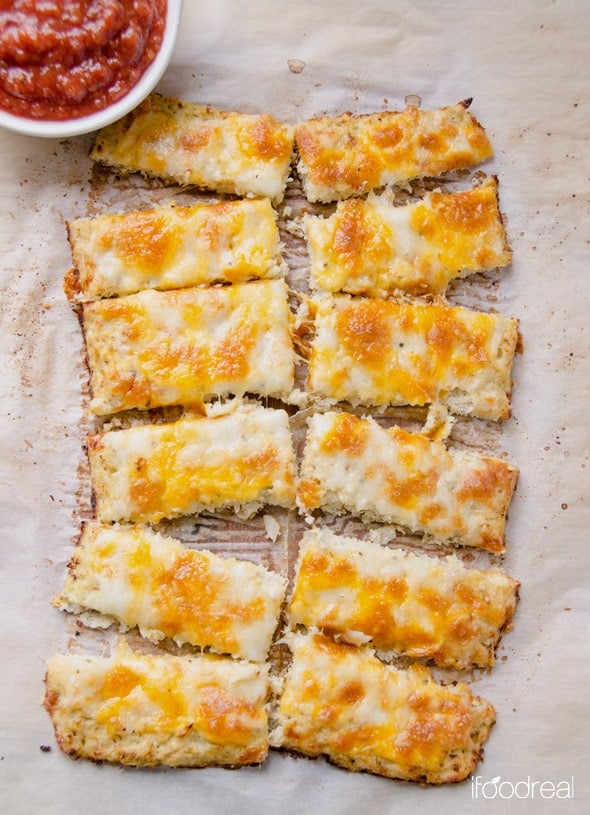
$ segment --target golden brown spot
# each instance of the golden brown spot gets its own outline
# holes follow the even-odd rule
[[[395,623],[394,610],[390,601],[384,597],[368,597],[363,610],[361,624],[367,636],[371,636],[376,647],[388,647],[391,643],[395,633]]]
[[[439,217],[449,229],[472,233],[485,231],[496,222],[497,210],[495,195],[491,186],[452,194],[436,193],[431,193],[431,205]]]
[[[408,766],[419,766],[431,771],[439,770],[450,750],[469,744],[471,717],[468,705],[452,693],[443,689],[437,690],[433,694],[420,691],[413,693],[407,703],[414,714],[397,739],[396,744],[400,756]]]
[[[468,191],[451,194],[441,193],[431,193],[429,201],[412,207],[410,222],[413,228],[436,247],[439,260],[452,269],[457,270],[462,269],[487,268],[507,262],[510,256],[508,250],[499,259],[486,240],[487,235],[492,241],[496,235],[499,239],[503,234],[494,185],[486,185]]]
[[[354,566],[344,560],[335,558],[324,552],[307,553],[302,560],[300,575],[300,581],[305,587],[303,593],[307,591],[314,593],[331,589],[338,586],[353,587],[357,576]]]
[[[128,409],[134,407],[147,407],[150,402],[152,393],[150,384],[146,381],[132,374],[124,376],[112,376],[110,383],[110,388],[113,399],[119,398],[117,404],[121,407]]]
[[[341,702],[342,704],[353,705],[363,699],[365,695],[364,687],[361,681],[357,680],[354,680],[347,683],[339,689],[337,696],[337,701]]]
[[[254,155],[266,160],[284,160],[290,157],[292,147],[291,142],[285,131],[271,115],[266,114],[257,118],[255,122],[243,134],[244,148]]]
[[[381,590],[384,597],[393,604],[400,604],[407,597],[408,591],[408,585],[405,579],[400,577],[393,577],[381,583]]]
[[[188,346],[183,342],[176,340],[164,340],[151,348],[150,360],[146,360],[146,369],[149,370],[149,376],[155,381],[162,380],[169,385],[171,373],[174,377],[175,383],[180,386],[184,378],[186,386],[190,387],[191,382],[196,389],[197,383],[202,387],[205,383],[210,373],[210,356],[203,350],[192,346]]]
[[[441,504],[437,502],[429,502],[419,514],[419,520],[422,525],[426,525],[430,523],[444,515],[447,509]]]
[[[404,138],[406,131],[401,125],[401,120],[396,121],[391,119],[383,124],[376,126],[372,135],[375,142],[380,148],[389,149],[397,147]]]
[[[256,340],[256,326],[243,324],[233,329],[231,333],[227,334],[218,345],[215,352],[213,364],[216,378],[225,378],[237,380],[244,380],[250,371],[249,359]]]
[[[307,673],[302,684],[302,691],[301,689],[302,698],[305,699],[316,701],[321,697],[322,691],[321,683],[318,678]]]
[[[64,276],[63,287],[64,292],[68,300],[72,300],[81,293],[81,288],[78,270],[70,267]]]
[[[390,501],[398,506],[410,509],[414,508],[418,502],[424,500],[425,497],[435,494],[438,481],[438,472],[434,468],[430,470],[422,473],[416,473],[406,478],[400,478],[391,472],[387,473],[386,480],[387,493]]]
[[[418,457],[430,454],[432,447],[432,442],[424,435],[411,432],[397,426],[393,426],[386,431],[400,448],[399,453],[400,460],[405,461],[404,455],[407,455],[409,463],[413,463]]]
[[[336,227],[334,232],[332,249],[336,262],[344,265],[349,274],[359,274],[371,267],[378,268],[383,265],[383,259],[388,258],[391,252],[389,230],[382,224],[378,222],[372,222],[368,216],[366,206],[363,202],[356,199],[352,199],[343,203],[337,212],[336,219]]]
[[[354,199],[344,203],[340,208],[333,240],[333,250],[342,262],[355,264],[360,262],[362,254],[371,238],[371,233],[367,226],[364,215],[365,205],[362,201]]]
[[[250,473],[259,476],[267,476],[270,484],[273,480],[273,473],[280,467],[280,458],[276,446],[272,445],[268,446],[251,455],[244,457],[243,462],[243,469],[246,476]]]
[[[135,671],[124,665],[116,665],[109,670],[105,676],[104,682],[101,691],[102,699],[111,699],[117,697],[125,697],[129,695],[134,688],[141,684],[141,678]]]
[[[311,128],[301,124],[295,131],[295,135],[298,151],[302,160],[312,168],[316,162],[321,149],[321,145],[320,141]]]
[[[479,468],[470,470],[460,485],[457,494],[461,501],[471,500],[486,503],[497,493],[501,491],[506,481],[506,476],[509,471],[508,465],[498,460],[488,459]]]
[[[455,589],[456,595],[459,601],[467,607],[471,609],[476,610],[481,603],[482,602],[477,594],[468,583],[463,581],[458,583]]]
[[[371,750],[379,741],[379,728],[375,726],[363,725],[349,728],[335,735],[334,744],[336,750],[346,755],[350,755],[367,750]]]
[[[207,146],[211,140],[214,132],[212,127],[208,126],[204,126],[192,131],[183,131],[178,136],[178,143],[180,148],[189,152],[197,152]]]
[[[234,618],[237,617],[244,622],[251,621],[260,610],[252,604],[248,607],[240,607],[230,602],[223,608],[219,608],[220,594],[223,586],[211,572],[206,560],[191,552],[187,552],[180,555],[169,569],[157,570],[153,580],[151,593],[154,604],[161,616],[157,626],[168,636],[174,637],[182,633],[197,645],[212,644],[218,649],[232,653],[236,651],[237,643],[232,633]]]
[[[228,744],[247,745],[252,738],[252,728],[248,720],[252,718],[256,711],[253,706],[244,700],[232,696],[222,688],[211,685],[201,689],[198,696],[198,707],[199,713],[202,718],[202,727],[210,740],[217,744]]]
[[[423,587],[417,593],[417,598],[421,604],[425,606],[431,612],[437,615],[446,615],[453,602],[446,596],[437,591]]]
[[[366,421],[348,413],[342,413],[335,417],[330,430],[322,440],[321,445],[322,450],[328,453],[343,452],[350,456],[358,457],[364,453],[367,445],[369,433],[369,427]]]
[[[317,508],[321,505],[323,497],[323,489],[320,481],[316,478],[300,479],[298,486],[297,493],[299,501],[308,509],[313,509]]]
[[[467,618],[460,618],[452,622],[452,623],[449,627],[449,634],[450,638],[461,643],[469,643],[473,638],[474,633],[471,621]]]
[[[365,365],[381,368],[385,359],[391,354],[391,347],[392,341],[389,309],[386,303],[369,300],[363,300],[358,303],[349,305],[342,309],[336,316],[335,325],[336,334],[348,353],[358,362]]]
[[[265,759],[268,753],[267,743],[263,737],[263,742],[258,746],[253,746],[243,750],[240,754],[240,763],[244,765],[251,764],[262,763]]]
[[[468,327],[452,308],[441,307],[428,317],[423,311],[421,315],[425,330],[428,348],[433,358],[433,374],[449,368],[460,377],[474,373],[489,362],[489,346],[490,318],[484,314],[478,315],[474,325]]]
[[[162,268],[171,263],[176,250],[175,230],[171,228],[164,214],[145,212],[130,212],[113,223],[111,232],[104,235],[101,243],[105,249],[112,248],[120,257],[123,262],[135,267],[139,270],[148,275],[160,272]]]
[[[129,495],[137,510],[134,514],[136,517],[153,512],[161,505],[166,489],[166,485],[165,481],[158,478],[154,478],[148,471],[148,461],[144,458],[136,459],[134,469],[130,475]]]
[[[323,575],[328,568],[330,562],[327,554],[320,552],[314,552],[306,554],[302,561],[301,571],[310,577],[317,575]]]
[[[444,155],[447,151],[447,142],[443,132],[437,132],[429,131],[418,135],[417,142],[418,146],[423,149],[434,155],[435,157]]]
[[[307,171],[310,179],[313,183],[333,188],[344,185],[354,192],[363,193],[376,186],[380,183],[381,166],[378,160],[367,151],[352,134],[347,133],[344,147],[334,146],[334,140],[338,141],[340,135],[337,129],[325,131],[319,139],[315,134],[312,122],[312,127],[300,126],[296,131],[297,146],[302,160],[307,166]],[[322,138],[329,146],[322,147]]]

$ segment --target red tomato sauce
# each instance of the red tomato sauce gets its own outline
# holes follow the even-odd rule
[[[0,109],[32,119],[55,120],[78,118],[101,110],[120,99],[137,83],[157,54],[162,41],[168,0],[0,0]]]

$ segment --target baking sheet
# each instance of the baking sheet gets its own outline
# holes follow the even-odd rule
[[[483,296],[498,310],[519,318],[524,348],[514,367],[513,417],[487,439],[520,467],[520,478],[510,512],[505,569],[523,582],[514,630],[504,638],[494,671],[476,678],[476,689],[496,705],[498,716],[475,782],[442,788],[423,787],[342,771],[325,763],[273,753],[263,767],[238,770],[132,770],[70,761],[55,748],[50,721],[42,706],[44,662],[57,650],[77,648],[75,628],[48,603],[61,586],[86,501],[82,439],[86,421],[82,403],[86,378],[79,325],[61,290],[61,280],[70,262],[64,220],[123,205],[128,194],[112,178],[96,172],[87,158],[90,137],[45,142],[0,131],[0,310],[3,341],[0,350],[0,516],[3,531],[2,582],[2,667],[0,671],[0,805],[4,813],[149,812],[164,809],[206,813],[401,812],[418,805],[424,813],[476,812],[479,805],[495,812],[586,812],[590,803],[585,725],[588,721],[588,619],[587,562],[589,423],[586,412],[589,397],[587,268],[590,160],[588,156],[590,20],[584,0],[472,3],[466,0],[386,2],[233,0],[204,4],[186,0],[175,57],[158,90],[203,103],[248,112],[266,111],[291,122],[316,114],[402,108],[406,94],[419,94],[424,107],[436,107],[474,96],[473,110],[492,139],[497,155],[484,169],[499,175],[501,203],[514,253],[513,264]],[[557,800],[544,782],[573,784],[573,799]],[[501,779],[485,788],[490,799],[482,799],[481,783]]]

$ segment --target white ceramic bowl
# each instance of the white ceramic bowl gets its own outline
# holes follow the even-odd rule
[[[0,126],[21,134],[50,138],[65,138],[95,131],[123,117],[143,101],[158,83],[170,62],[178,31],[182,8],[183,0],[168,0],[164,34],[159,52],[138,82],[124,97],[104,109],[83,117],[68,120],[52,121],[29,119],[0,110]]]

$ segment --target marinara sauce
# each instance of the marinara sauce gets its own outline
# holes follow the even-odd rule
[[[0,109],[33,119],[56,120],[78,118],[105,108],[123,97],[138,81],[158,53],[164,31],[167,0],[0,0]]]

